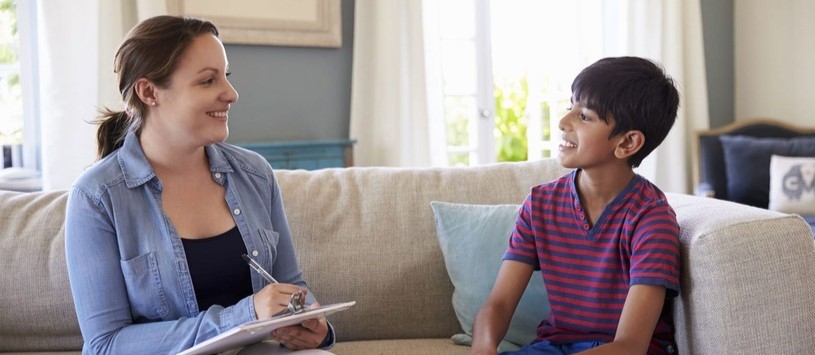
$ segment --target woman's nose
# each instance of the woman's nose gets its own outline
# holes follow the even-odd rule
[[[231,103],[234,103],[238,101],[239,95],[238,93],[232,85],[227,80],[227,87],[223,97],[224,100]]]

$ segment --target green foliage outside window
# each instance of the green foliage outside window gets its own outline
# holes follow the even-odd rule
[[[447,128],[446,135],[447,143],[448,147],[468,147],[470,143],[469,135],[470,129],[470,118],[477,108],[473,98],[464,96],[452,96],[445,98],[445,123]],[[448,156],[449,165],[454,166],[469,166],[469,153],[449,153]]]
[[[17,46],[13,44],[17,34],[16,7],[16,2],[13,0],[0,0],[0,23],[3,27],[0,31],[0,64],[9,64],[16,63],[18,60]]]
[[[494,88],[495,106],[495,127],[494,132],[497,154],[497,161],[501,162],[512,161],[526,161],[528,156],[527,127],[526,117],[527,101],[529,91],[526,76],[517,82],[507,82],[500,85],[496,84]]]
[[[17,41],[16,0],[0,0],[0,111],[4,113],[0,119],[0,144],[22,144],[22,95],[19,72],[16,66],[19,60]]]

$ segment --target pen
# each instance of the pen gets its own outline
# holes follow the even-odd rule
[[[246,254],[243,254],[242,257],[247,262],[249,266],[253,269],[262,277],[269,282],[277,284],[278,282],[258,263],[253,259]]]

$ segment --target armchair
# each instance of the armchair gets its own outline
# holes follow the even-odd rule
[[[694,179],[695,191],[697,195],[732,201],[765,209],[769,207],[770,195],[770,163],[772,155],[815,158],[815,127],[801,127],[773,119],[762,118],[736,121],[721,127],[696,132],[697,154],[694,164]],[[801,213],[810,224],[815,226],[815,215]],[[804,189],[812,189],[807,184]]]

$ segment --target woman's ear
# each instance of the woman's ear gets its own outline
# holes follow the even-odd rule
[[[622,134],[618,142],[614,152],[615,156],[619,159],[627,159],[635,154],[644,146],[645,138],[643,132],[636,130],[632,130]]]
[[[135,83],[134,88],[135,92],[143,103],[148,106],[155,106],[157,102],[156,87],[152,82],[145,78],[141,78]]]

